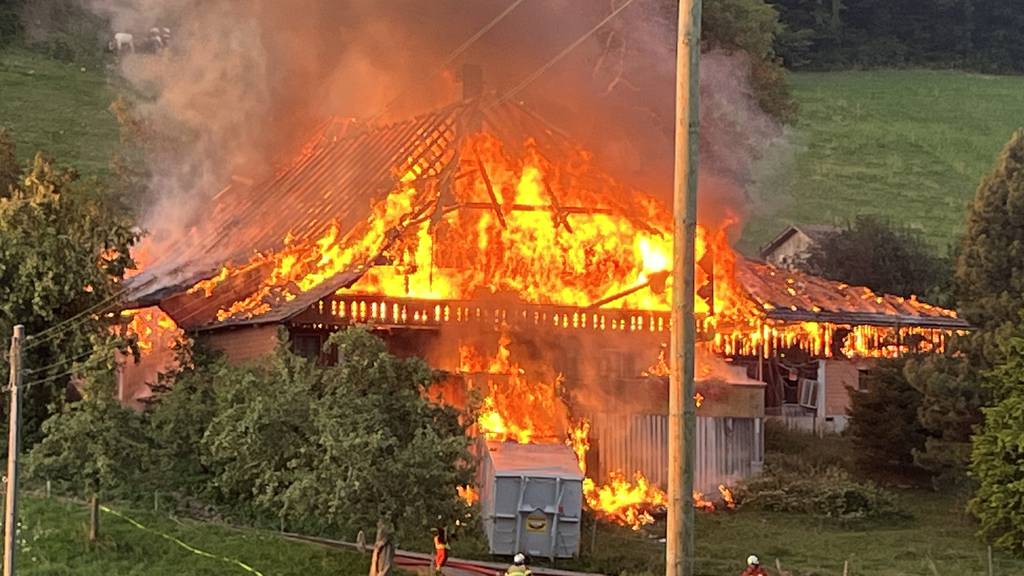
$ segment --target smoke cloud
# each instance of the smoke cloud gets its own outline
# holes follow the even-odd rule
[[[448,103],[458,98],[457,70],[463,62],[482,66],[487,89],[502,92],[516,85],[593,27],[620,2],[524,2],[445,69],[441,67],[452,51],[510,5],[510,0],[391,0],[291,0],[82,0],[90,9],[109,19],[114,31],[127,31],[143,39],[152,26],[169,27],[173,37],[162,53],[130,55],[122,59],[121,73],[142,97],[141,112],[150,124],[177,144],[153,159],[152,195],[146,226],[159,241],[182,233],[200,223],[209,199],[235,176],[256,180],[298,147],[312,127],[327,116],[398,119]],[[667,200],[671,198],[675,56],[675,15],[663,13],[664,1],[638,0],[518,95],[522,101],[588,146],[611,174]],[[779,135],[778,127],[757,108],[748,84],[749,63],[744,56],[712,52],[702,60],[702,218],[716,220],[740,215],[756,157]]]

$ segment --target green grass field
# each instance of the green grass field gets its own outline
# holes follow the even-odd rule
[[[27,575],[210,575],[253,574],[239,562],[264,575],[351,576],[366,574],[369,559],[356,553],[285,540],[271,533],[231,528],[116,507],[149,531],[108,513],[102,514],[101,539],[94,545],[86,541],[88,518],[86,505],[31,497],[22,500],[18,571]],[[953,500],[930,492],[905,492],[900,497],[902,507],[913,516],[905,521],[866,524],[855,528],[843,527],[834,522],[791,514],[768,514],[751,510],[697,515],[697,574],[703,576],[732,576],[740,572],[746,555],[755,553],[774,568],[776,557],[792,576],[839,576],[848,560],[851,576],[959,575],[986,574],[986,548],[973,537],[974,526]],[[594,534],[588,525],[583,529],[582,559],[558,563],[558,568],[588,570],[609,574],[660,574],[663,570],[664,545],[624,528],[602,525]],[[995,574],[1017,574],[1024,570],[1024,562],[995,553]],[[481,542],[455,542],[453,553],[458,557],[490,558],[481,553]],[[191,551],[161,536],[169,535],[213,558]]]
[[[264,575],[323,576],[362,576],[368,572],[369,558],[356,553],[283,540],[275,535],[183,520],[173,520],[165,515],[116,509],[152,531],[144,530],[121,518],[103,512],[101,516],[101,536],[96,543],[87,543],[88,513],[85,505],[29,497],[22,500],[18,563],[18,574],[43,576],[106,576],[121,575],[178,576],[182,575],[243,576],[255,574],[235,562],[240,562]],[[198,550],[211,554],[213,559],[189,550],[159,535],[169,535]]]
[[[10,130],[18,147],[18,156],[27,160],[39,149],[56,157],[59,163],[72,165],[85,175],[98,175],[108,169],[111,158],[119,142],[118,127],[115,117],[108,109],[115,96],[102,69],[82,70],[81,66],[55,61],[24,50],[1,50],[0,55],[0,126]]]
[[[1024,126],[1024,77],[998,77],[950,71],[899,70],[792,74],[793,91],[800,105],[800,119],[791,136],[793,152],[789,165],[775,166],[762,194],[767,199],[747,227],[743,246],[748,250],[767,241],[789,223],[844,223],[859,214],[879,214],[920,229],[934,246],[944,249],[954,241],[962,226],[965,206],[973,196],[981,177],[991,169],[999,152],[1015,128]]]
[[[701,576],[734,576],[742,571],[746,557],[753,553],[772,568],[771,574],[775,575],[775,563],[778,558],[782,568],[794,576],[842,576],[844,562],[849,561],[849,576],[935,576],[934,565],[940,575],[984,575],[987,569],[987,548],[974,537],[975,525],[963,512],[963,507],[950,498],[928,492],[909,491],[898,494],[901,508],[910,514],[910,518],[845,527],[834,521],[783,513],[769,513],[741,508],[735,512],[698,513],[696,528],[697,574]],[[582,559],[558,566],[605,573],[658,574],[663,572],[664,545],[625,528],[601,526],[594,535],[589,525],[583,529]],[[995,551],[994,556],[995,574],[1017,574],[1024,571],[1024,562]]]

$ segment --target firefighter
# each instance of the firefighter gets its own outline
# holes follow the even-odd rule
[[[447,564],[449,546],[446,532],[444,528],[432,528],[431,531],[433,538],[435,552],[434,561],[434,569],[437,574],[442,573],[442,568]]]
[[[741,576],[768,576],[768,574],[760,565],[759,558],[755,555],[750,555],[747,559],[747,568],[742,572]]]
[[[506,576],[532,576],[532,573],[525,563],[527,558],[521,553],[517,553],[513,559],[513,565],[508,568],[505,573]]]

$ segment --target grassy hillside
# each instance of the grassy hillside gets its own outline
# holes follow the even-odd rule
[[[150,576],[208,575],[212,576],[253,575],[235,561],[240,562],[266,576],[362,576],[368,572],[368,557],[352,552],[336,550],[283,540],[272,535],[182,520],[172,520],[162,515],[132,511],[123,511],[131,518],[152,531],[147,531],[108,513],[101,514],[101,539],[91,546],[86,540],[88,513],[84,505],[24,497],[20,516],[22,520],[19,540],[18,573],[26,575],[71,576],[145,575]],[[159,535],[169,535],[196,549],[211,554],[213,558],[189,550]]]
[[[0,126],[10,129],[18,146],[18,156],[28,159],[39,149],[56,156],[59,162],[73,165],[85,174],[97,174],[107,169],[112,155],[118,144],[118,125],[108,108],[114,97],[103,70],[89,69],[53,60],[23,50],[0,50]]]
[[[1024,77],[997,77],[949,71],[900,70],[792,74],[793,90],[802,110],[792,138],[794,149],[788,169],[778,170],[767,185],[765,211],[752,219],[745,235],[746,248],[762,244],[788,223],[843,223],[861,213],[881,214],[921,229],[933,244],[945,249],[961,230],[965,206],[1014,129],[1024,125]]]

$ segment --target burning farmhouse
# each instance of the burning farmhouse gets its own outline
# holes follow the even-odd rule
[[[330,332],[358,325],[378,333],[398,355],[419,355],[450,376],[438,392],[440,401],[461,404],[474,392],[484,399],[476,429],[493,452],[503,443],[557,445],[576,455],[585,503],[596,511],[626,524],[641,525],[664,500],[667,462],[667,366],[672,218],[666,207],[650,195],[628,188],[607,174],[572,140],[518,104],[477,97],[404,122],[368,126],[340,119],[326,122],[292,161],[263,182],[234,182],[215,197],[205,222],[131,280],[131,305],[148,311],[150,322],[135,322],[141,333],[174,324],[241,362],[271,353],[284,327],[295,350],[328,363],[335,360],[322,347]],[[730,499],[724,486],[757,471],[762,462],[765,411],[812,427],[841,426],[848,384],[855,384],[859,363],[916,350],[940,350],[950,334],[967,326],[950,311],[745,260],[730,249],[724,223],[698,228],[699,323],[697,489]],[[122,374],[122,400],[136,402],[149,390],[129,365]],[[556,522],[573,520],[551,510]],[[494,464],[509,459],[495,453]]]

